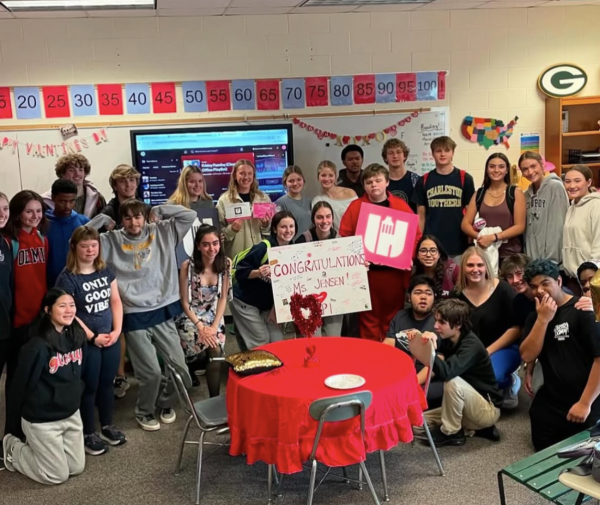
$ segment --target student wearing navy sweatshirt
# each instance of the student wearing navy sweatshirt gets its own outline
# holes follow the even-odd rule
[[[51,197],[54,204],[54,209],[50,209],[45,213],[50,224],[47,236],[49,244],[49,251],[47,271],[47,282],[49,288],[54,286],[59,275],[65,267],[69,248],[69,241],[75,229],[88,223],[89,219],[84,215],[77,213],[74,209],[77,197],[77,186],[73,181],[66,179],[58,179],[51,186]]]
[[[31,328],[30,338],[21,350],[16,374],[14,378],[7,422],[7,434],[3,440],[3,445],[6,468],[10,471],[17,471],[39,483],[53,485],[64,483],[70,476],[82,473],[85,466],[85,458],[82,423],[79,411],[79,407],[83,386],[81,375],[85,353],[86,335],[75,319],[76,310],[74,298],[63,289],[53,288],[43,298],[41,315]],[[20,441],[24,434],[27,443]]]
[[[296,221],[292,213],[288,211],[281,211],[276,213],[271,222],[271,233],[269,237],[252,247],[248,253],[237,265],[235,275],[237,281],[233,289],[234,297],[230,305],[235,325],[248,349],[250,350],[256,347],[284,339],[282,333],[277,325],[273,314],[274,302],[271,280],[270,267],[266,258],[270,247],[289,245],[296,233]]]

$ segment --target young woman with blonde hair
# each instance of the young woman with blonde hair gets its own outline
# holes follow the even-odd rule
[[[245,159],[240,159],[235,164],[232,171],[227,191],[220,196],[217,205],[221,227],[224,237],[226,257],[232,258],[237,254],[257,244],[270,233],[270,218],[256,219],[258,218],[238,219],[230,222],[226,221],[226,206],[246,202],[251,206],[255,203],[271,203],[270,198],[260,190],[256,176],[256,169],[252,161]]]
[[[83,424],[85,451],[91,455],[100,455],[106,453],[110,445],[115,446],[125,444],[126,436],[113,425],[114,403],[113,381],[116,375],[120,360],[120,347],[117,343],[122,329],[123,309],[115,275],[106,265],[103,259],[99,234],[93,227],[83,226],[75,230],[70,240],[66,267],[57,279],[56,285],[72,294],[75,301],[79,321],[88,336],[88,345],[86,351],[86,362],[82,372],[82,378],[85,385],[80,408]],[[97,405],[101,431],[101,436],[96,432],[95,413]]]
[[[211,196],[207,193],[205,180],[200,168],[194,165],[186,165],[183,169],[178,180],[177,187],[169,199],[167,203],[181,205],[185,207],[196,211],[202,208],[213,208],[213,202]]]
[[[326,201],[331,205],[334,215],[334,229],[339,230],[340,223],[343,216],[350,203],[358,198],[357,194],[354,190],[344,187],[336,186],[337,176],[337,169],[335,163],[324,159],[317,167],[317,175],[321,188],[321,194],[312,199],[312,207],[319,201]]]
[[[287,191],[287,194],[279,198],[275,203],[277,207],[277,211],[288,210],[294,215],[298,226],[295,239],[303,233],[311,228],[312,224],[311,219],[311,200],[302,194],[305,183],[305,179],[301,168],[295,165],[287,167],[284,172],[282,182]]]
[[[517,341],[520,336],[520,329],[514,325],[513,314],[513,300],[516,294],[508,283],[497,278],[483,250],[477,247],[470,247],[462,254],[458,287],[458,298],[467,303],[471,310],[471,319],[473,326],[473,331],[486,347],[491,359],[499,388],[504,391],[506,408],[514,408],[517,404],[517,395],[521,382],[516,373],[521,361]]]

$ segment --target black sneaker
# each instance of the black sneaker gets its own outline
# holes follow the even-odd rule
[[[108,447],[106,443],[101,439],[97,433],[92,433],[94,434],[84,435],[84,448],[86,453],[90,455],[95,456],[102,455],[108,452]]]
[[[436,427],[431,430],[431,435],[433,442],[436,447],[448,445],[455,446],[461,446],[465,445],[466,441],[466,437],[462,429],[458,432],[451,435],[447,435],[441,431],[440,427]],[[424,432],[423,435],[414,436],[428,444],[429,442]]]
[[[127,441],[125,434],[114,426],[108,425],[101,428],[101,436],[104,441],[109,444],[113,446],[117,446],[125,444]]]
[[[475,430],[474,436],[485,438],[492,441],[496,442],[500,441],[500,434],[496,426],[492,425],[490,427],[478,430]]]

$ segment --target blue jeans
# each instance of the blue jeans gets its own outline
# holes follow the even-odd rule
[[[98,407],[99,418],[101,427],[111,425],[113,421],[114,403],[113,381],[116,375],[120,361],[120,345],[118,340],[113,346],[101,348],[93,344],[88,344],[84,367],[82,371],[82,377],[85,387],[81,402],[80,412],[83,423],[84,435],[95,433],[95,406]]]
[[[515,372],[521,363],[521,358],[518,344],[513,344],[513,345],[498,351],[491,355],[491,360],[492,366],[497,380],[499,389],[503,390],[511,386],[512,382],[511,378],[511,374]]]

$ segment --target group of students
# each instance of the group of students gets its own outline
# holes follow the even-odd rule
[[[524,177],[532,183],[525,193],[511,185],[509,161],[500,153],[487,160],[483,186],[476,193],[472,176],[453,166],[455,143],[448,137],[438,137],[430,145],[436,169],[420,177],[405,168],[410,149],[395,137],[383,144],[382,157],[387,167],[374,162],[362,170],[364,153],[358,145],[345,146],[341,156],[345,169],[338,174],[335,164],[325,160],[316,168],[321,193],[311,200],[303,193],[305,178],[299,166],[289,166],[282,176],[286,194],[276,201],[277,213],[271,218],[226,221],[226,207],[241,202],[256,203],[272,201],[260,188],[254,163],[243,158],[234,165],[227,190],[217,199],[218,223],[196,227],[199,209],[214,207],[199,167],[184,166],[175,192],[167,203],[153,208],[136,199],[140,174],[127,164],[117,167],[108,179],[115,195],[108,205],[88,179],[91,168],[84,156],[72,155],[59,159],[51,191],[43,197],[26,189],[9,199],[0,193],[0,322],[13,330],[0,336],[0,369],[7,365],[7,417],[3,449],[5,466],[46,484],[57,484],[84,470],[85,454],[98,455],[126,442],[126,435],[113,425],[114,397],[124,395],[128,385],[123,368],[127,351],[139,386],[134,418],[142,429],[153,432],[176,420],[174,386],[161,365],[167,360],[193,369],[205,367],[210,396],[218,395],[221,387],[221,361],[225,339],[224,316],[229,308],[240,347],[250,349],[284,338],[274,316],[268,248],[355,235],[362,203],[369,203],[420,216],[412,272],[366,263],[372,308],[353,317],[325,317],[320,335],[357,335],[408,350],[407,339],[436,339],[439,355],[434,364],[428,419],[435,426],[434,443],[462,445],[469,431],[498,440],[495,424],[502,408],[514,407],[520,384],[516,371],[523,359],[527,362],[526,389],[531,393],[534,370],[543,369],[544,384],[537,393],[531,419],[536,450],[584,423],[596,422],[600,377],[596,377],[597,338],[590,299],[561,291],[564,283],[579,293],[578,266],[595,255],[595,200],[587,167],[575,167],[566,174],[565,185],[553,174],[545,176],[543,160],[535,152],[524,153],[518,162]],[[181,263],[175,252],[189,233],[193,233],[193,253]],[[498,249],[502,281],[487,254],[492,245]],[[556,365],[567,356],[577,370]],[[584,208],[588,218],[574,220],[572,214]],[[539,426],[543,418],[556,420],[551,428]],[[418,376],[422,383],[427,372],[420,365]],[[94,420],[97,405],[100,431]]]

